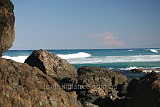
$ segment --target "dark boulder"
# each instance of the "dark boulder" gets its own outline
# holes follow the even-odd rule
[[[43,72],[48,75],[52,77],[58,78],[62,79],[63,78],[67,78],[65,77],[69,78],[76,77],[77,75],[77,71],[73,65],[72,65],[64,59],[62,59],[56,55],[50,52],[48,52],[44,50],[36,50],[38,51],[34,51],[25,61],[25,63],[29,64],[30,66],[34,66],[38,68]]]
[[[106,97],[104,98],[100,98],[96,99],[93,103],[99,106],[100,107],[116,107],[114,106],[114,102],[110,97]]]
[[[3,107],[81,107],[81,105],[77,99],[77,94],[74,92],[70,92],[68,93],[62,90],[57,82],[39,70],[38,68],[29,66],[28,64],[24,64],[1,58],[0,59],[0,106]]]
[[[138,68],[130,70],[130,72],[137,73],[145,73],[144,70],[146,70],[141,68]]]
[[[128,82],[127,91],[125,92],[127,92],[125,96],[127,97],[131,97],[135,91],[137,87],[139,80],[139,78],[134,78],[129,81]]]
[[[117,85],[121,84],[128,79],[127,78],[127,77],[118,72],[114,72],[104,68],[95,67],[85,66],[80,68],[79,68],[77,72],[78,72],[79,80],[83,80],[83,82],[91,84],[92,84],[100,83],[96,80],[102,80],[104,79],[105,82],[105,78],[106,80],[107,78],[110,83],[109,84],[117,86]],[[91,80],[95,80],[96,81],[89,81]],[[82,78],[85,77],[87,78]],[[100,84],[96,84],[98,85]],[[106,85],[105,83],[104,85]]]
[[[14,26],[15,20],[14,13],[13,11],[14,7],[11,1],[9,0],[0,0],[0,56],[2,56],[2,53],[8,50],[13,44],[13,43],[15,36]]]
[[[109,71],[109,70],[103,68],[93,67],[83,67],[79,68],[77,72],[78,72],[78,84],[84,86],[84,89],[81,90],[77,90],[78,98],[82,103],[87,102],[94,103],[92,102],[99,101],[98,99],[100,99],[107,96],[110,96],[112,99],[113,100],[119,96],[117,95],[119,91],[117,90],[117,86],[124,83],[127,79],[128,78],[118,72]]]
[[[118,94],[119,97],[123,97],[126,96],[126,95],[128,92],[127,88],[128,90],[128,84],[129,84],[131,80],[129,79],[122,84],[117,85],[117,90],[119,91]]]
[[[154,73],[154,71],[158,71],[159,73],[160,70],[158,69],[149,69],[139,68],[135,68],[137,69],[133,69],[129,70],[129,72],[141,74],[145,74],[150,73],[153,71]]]
[[[114,101],[114,107],[129,107],[127,106],[129,99],[129,97],[124,97],[126,98],[116,98]],[[111,105],[110,107],[112,107]]]
[[[154,72],[153,72],[151,73],[150,73],[142,77],[141,77],[136,85],[135,91],[134,92],[129,101],[128,107],[160,107],[160,74],[158,74]]]

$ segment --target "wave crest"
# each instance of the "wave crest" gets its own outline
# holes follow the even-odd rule
[[[92,56],[91,55],[91,54],[83,52],[78,52],[80,53],[68,54],[58,54],[58,56],[64,59],[68,59],[79,58],[84,58]]]
[[[155,49],[148,49],[152,52],[157,53],[159,52]]]
[[[69,63],[74,64],[97,64],[112,63],[116,63],[131,62],[155,62],[160,61],[160,55],[145,55],[129,56],[113,56],[97,57],[90,57],[92,56],[88,53],[82,52],[78,52],[80,53],[68,54],[59,54],[58,56],[69,61]],[[3,58],[10,59],[14,60],[15,61],[23,63],[27,58],[29,56],[13,56],[15,57],[7,56],[3,56]]]
[[[135,51],[133,50],[127,50],[131,52],[131,51]]]
[[[68,54],[58,54],[58,56],[64,59],[69,59],[82,58],[86,58],[91,56],[91,54],[83,52],[78,52],[80,53]],[[29,56],[12,56],[14,57],[8,56],[1,56],[4,58],[13,60],[19,62],[24,63],[24,62],[27,58]]]
[[[95,64],[110,63],[116,63],[131,62],[151,62],[160,61],[160,55],[139,55],[135,56],[111,56],[101,57],[85,58],[81,59],[83,58],[76,60],[78,59],[68,59],[69,62],[73,64]]]

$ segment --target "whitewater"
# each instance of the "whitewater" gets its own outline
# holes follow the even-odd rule
[[[58,56],[69,61],[72,64],[87,64],[91,63],[89,64],[95,63],[93,64],[98,63],[109,63],[124,62],[149,62],[160,61],[160,55],[146,55],[130,56],[114,56],[98,57],[92,57],[91,54],[83,52],[78,52],[80,53],[68,54],[58,54]],[[29,56],[18,56],[14,57],[8,56],[3,56],[3,58],[10,59],[11,59],[15,61],[23,63],[27,58]]]
[[[78,49],[72,50],[74,49],[69,49],[67,50],[46,50],[48,51],[58,55],[60,57],[67,60],[77,68],[83,66],[95,66],[109,68],[121,68],[125,69],[134,67],[152,68],[160,69],[160,49]],[[23,63],[27,57],[35,50],[10,50],[4,54],[3,57],[4,58],[11,59],[15,61]]]

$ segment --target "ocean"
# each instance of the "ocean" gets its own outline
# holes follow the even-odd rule
[[[76,49],[58,50],[46,50],[48,51],[58,55],[60,57],[67,60],[68,61],[76,67],[77,69],[82,66],[93,66],[105,68],[114,69],[118,69],[124,72],[131,69],[140,68],[149,69],[153,69],[157,72],[159,72],[160,70],[160,50],[159,48],[157,49]],[[5,58],[14,60],[18,62],[22,62],[22,64],[25,60],[34,50],[10,50],[3,54],[4,59]]]

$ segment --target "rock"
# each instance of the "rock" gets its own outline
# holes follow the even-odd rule
[[[139,73],[146,73],[144,71],[145,69],[140,68],[136,69],[138,68],[130,70],[130,72]]]
[[[128,106],[129,107],[160,107],[160,74],[158,74],[154,72],[153,72],[149,74],[148,74],[143,77],[140,78],[136,86],[136,88],[134,92],[129,101]]]
[[[36,67],[32,67],[27,64],[24,64],[16,62],[2,58],[0,58],[0,106],[5,107],[81,107],[81,105],[77,99],[77,93],[73,92],[68,93],[62,90],[57,82],[50,77],[45,74],[37,68]]]
[[[144,73],[143,74],[151,73],[152,71],[155,72],[153,71],[159,72],[160,70],[156,69],[158,70],[152,69],[147,69],[141,68],[137,68],[135,69],[129,70],[129,72],[138,73],[142,73],[140,74]]]
[[[70,63],[54,54],[53,53],[42,50],[37,50],[39,51],[34,51],[25,61],[25,63],[29,64],[30,66],[34,66],[38,68],[43,72],[48,75],[52,77],[58,78],[62,79],[60,78],[65,78],[65,77],[69,78],[76,77],[77,75],[77,71],[74,66],[70,64]]]
[[[128,85],[130,80],[128,78],[128,80],[123,83],[124,84],[119,84],[117,87],[118,92],[119,90],[118,95],[120,97],[122,97],[126,96],[127,92],[128,92],[127,87],[128,89]]]
[[[118,99],[120,98],[115,99],[114,102],[114,106],[117,107],[127,107],[128,102],[129,98],[127,96],[126,98]]]
[[[15,20],[14,13],[13,11],[14,7],[11,1],[9,0],[0,0],[0,56],[2,56],[2,53],[8,50],[13,44],[13,43],[15,36],[14,26]]]
[[[76,88],[78,84],[78,82],[77,78],[65,78],[59,79],[55,78],[56,81],[58,82],[62,89],[63,89],[67,92],[70,92],[75,91],[79,88]]]
[[[131,79],[128,83],[126,96],[125,94],[126,97],[131,97],[135,91],[137,87],[138,81],[139,83],[139,78],[135,78]]]
[[[104,68],[95,67],[86,66],[79,68],[77,72],[78,72],[79,79],[83,79],[83,77],[87,77],[82,80],[87,83],[89,82],[93,82],[89,84],[96,84],[94,83],[97,82],[99,81],[97,81],[96,80],[100,80],[103,79],[101,80],[105,79],[109,79],[107,80],[111,82],[108,84],[117,85],[121,84],[128,79],[127,78],[127,77],[118,72],[116,72],[110,71]],[[95,80],[96,81],[95,82],[94,81],[86,81],[91,79],[91,80]],[[106,85],[105,83],[104,85]]]
[[[79,68],[77,72],[78,72],[78,84],[84,86],[84,89],[82,90],[77,90],[78,98],[82,103],[87,102],[93,103],[95,101],[100,98],[108,96],[112,96],[113,98],[113,99],[118,97],[117,95],[119,91],[117,90],[117,86],[124,83],[127,79],[127,77],[126,77],[120,73],[116,72],[113,72],[103,68],[93,67],[82,67],[80,68]]]
[[[84,103],[83,107],[99,107],[99,106],[88,102],[84,102]]]
[[[103,98],[99,98],[97,99],[92,103],[98,105],[100,107],[114,107],[114,101],[110,98],[112,97],[107,97]]]

